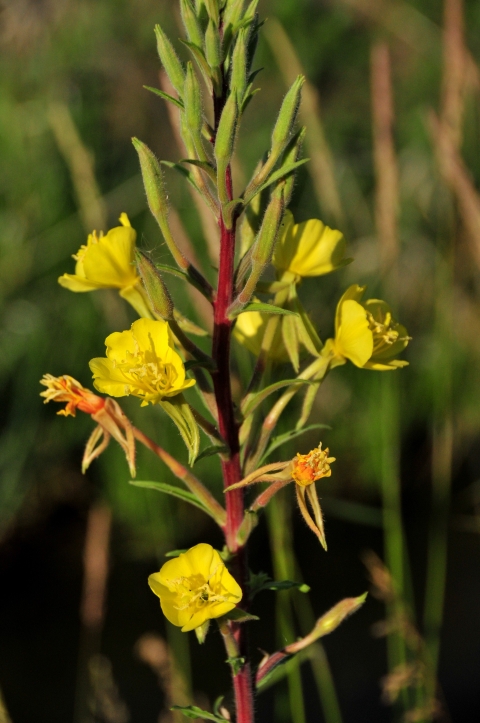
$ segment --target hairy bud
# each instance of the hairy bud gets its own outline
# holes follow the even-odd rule
[[[182,95],[185,76],[185,72],[181,63],[171,43],[159,25],[155,25],[155,30],[158,54],[170,81],[172,85],[180,96]]]
[[[137,249],[135,255],[136,265],[146,291],[152,309],[155,314],[165,320],[170,321],[173,319],[173,303],[167,288],[163,280],[159,271],[147,255],[142,251]]]

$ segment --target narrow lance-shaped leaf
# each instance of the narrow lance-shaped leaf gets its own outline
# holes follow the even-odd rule
[[[189,453],[189,464],[193,465],[199,451],[200,439],[199,429],[189,405],[185,401],[182,395],[178,395],[169,400],[163,399],[159,404],[169,416],[176,425],[184,441]]]

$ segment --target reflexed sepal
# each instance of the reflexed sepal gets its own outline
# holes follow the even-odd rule
[[[202,625],[194,629],[195,634],[200,645],[204,643],[210,626],[211,621],[210,619],[205,621]]]
[[[200,442],[200,435],[198,426],[191,409],[181,394],[168,400],[164,399],[158,403],[176,425],[187,447],[189,455],[189,464],[192,466],[198,454]]]

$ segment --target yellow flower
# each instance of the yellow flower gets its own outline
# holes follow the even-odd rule
[[[110,334],[105,341],[107,358],[95,358],[90,361],[90,367],[93,373],[95,389],[114,397],[133,395],[142,399],[142,406],[158,403],[165,397],[171,397],[176,395],[195,384],[195,380],[185,378],[185,369],[182,359],[173,347],[172,336],[167,321],[142,318],[133,323],[130,330]]]
[[[332,357],[332,366],[345,363],[348,359],[358,367],[379,370],[391,370],[407,366],[408,362],[393,358],[406,347],[410,339],[405,328],[394,320],[389,306],[384,301],[371,299],[362,304],[361,301],[365,288],[353,284],[342,296],[337,306],[335,322],[335,338],[326,342],[321,354]]]
[[[352,259],[344,259],[345,247],[345,240],[341,232],[330,228],[318,219],[310,219],[302,223],[295,224],[293,216],[290,211],[286,211],[283,223],[283,229],[277,242],[272,262],[276,269],[283,275],[287,272],[297,277],[319,276],[329,273],[349,263]]]
[[[151,316],[134,263],[136,232],[131,226],[126,214],[122,213],[120,217],[121,226],[113,228],[105,235],[94,231],[88,237],[87,244],[81,247],[74,257],[76,261],[75,274],[65,274],[57,279],[63,287],[75,292],[85,292],[99,289],[112,288],[118,289],[121,296],[129,302],[140,316],[150,317]]]
[[[191,631],[211,619],[220,617],[231,611],[242,598],[242,589],[227,569],[218,552],[209,544],[201,543],[165,563],[159,572],[150,575],[148,580],[150,588],[159,597],[162,610],[167,619],[173,624],[181,628],[183,632]]]

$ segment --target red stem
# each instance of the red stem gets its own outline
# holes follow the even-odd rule
[[[238,430],[232,397],[230,371],[230,351],[232,322],[227,315],[227,311],[233,300],[236,219],[233,220],[232,229],[227,229],[220,214],[219,226],[220,230],[220,255],[217,292],[214,304],[214,323],[212,356],[216,364],[216,372],[212,375],[218,412],[219,430],[229,449],[229,455],[227,460],[222,461],[222,468],[224,487],[229,487],[242,479]],[[237,534],[244,517],[243,489],[226,492],[227,523],[225,533],[228,549],[235,554],[233,574],[242,588],[246,600],[247,565],[245,548],[238,543]],[[232,673],[236,710],[236,723],[254,723],[253,697],[250,665],[247,661],[237,672],[232,667]],[[240,657],[247,659],[247,645],[245,626],[232,622],[228,625],[236,643]],[[216,128],[226,97],[226,91],[221,101],[214,99],[215,123]],[[228,166],[226,177],[227,192],[230,200],[233,198],[231,170]]]

